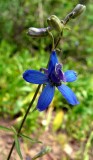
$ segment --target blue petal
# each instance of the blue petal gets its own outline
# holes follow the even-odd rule
[[[39,72],[41,71],[31,70],[26,70],[23,74],[23,78],[28,82],[36,84],[46,84],[44,83],[48,82],[48,78],[46,74]]]
[[[67,82],[72,82],[76,80],[77,78],[77,73],[75,71],[71,70],[67,70],[64,74],[66,81]]]
[[[43,90],[40,96],[38,101],[37,108],[39,111],[43,111],[48,107],[52,100],[54,96],[55,87],[50,85],[49,83]]]
[[[73,91],[67,86],[63,84],[62,85],[57,87],[60,92],[61,92],[64,97],[68,102],[68,103],[72,105],[76,105],[80,103],[79,102],[76,97]]]
[[[49,75],[51,72],[55,67],[56,63],[58,63],[58,61],[57,56],[55,51],[52,51],[50,58],[50,59],[48,67],[48,71]]]

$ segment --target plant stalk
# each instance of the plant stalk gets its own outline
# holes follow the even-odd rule
[[[17,133],[17,136],[19,136],[19,134],[22,128],[28,114],[34,102],[34,100],[35,100],[39,90],[40,90],[41,85],[38,85],[38,86],[34,95],[31,101],[27,110],[21,123]],[[14,141],[10,150],[7,160],[10,160],[11,155],[13,150],[15,146],[15,141]],[[33,109],[32,113],[34,111]]]

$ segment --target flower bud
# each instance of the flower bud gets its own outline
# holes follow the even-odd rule
[[[51,15],[47,20],[47,24],[48,22],[49,26],[61,33],[62,32],[64,27],[60,20],[57,16],[53,15]]]
[[[44,37],[48,35],[48,32],[47,31],[52,29],[50,27],[44,28],[36,28],[32,27],[28,29],[28,35],[29,35],[35,38],[40,37]]]
[[[80,15],[84,10],[85,12],[86,6],[81,4],[77,4],[75,8],[73,9],[71,18],[73,19]]]

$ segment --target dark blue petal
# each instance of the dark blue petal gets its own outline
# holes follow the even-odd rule
[[[79,102],[76,97],[73,91],[67,86],[63,84],[62,85],[57,87],[60,92],[61,92],[64,97],[68,102],[68,103],[72,105],[76,105],[80,103]]]
[[[40,96],[38,101],[37,108],[39,111],[43,111],[48,107],[52,100],[54,96],[55,87],[50,85],[49,83],[43,90]]]
[[[76,80],[77,78],[77,73],[75,71],[71,70],[67,70],[64,74],[66,81],[67,82],[72,82]]]
[[[48,67],[48,73],[50,74],[52,70],[54,70],[56,63],[58,63],[58,61],[57,56],[55,51],[52,51],[50,58],[50,59]]]
[[[26,70],[23,74],[23,78],[28,82],[36,84],[43,84],[47,82],[48,82],[48,78],[46,74],[39,72],[41,71],[31,70]]]

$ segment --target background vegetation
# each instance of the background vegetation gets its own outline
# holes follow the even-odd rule
[[[13,119],[17,118],[17,122],[20,122],[35,91],[37,85],[32,85],[25,82],[22,77],[23,72],[27,69],[33,68],[37,70],[41,67],[46,67],[48,59],[51,46],[51,41],[48,37],[40,39],[36,39],[32,38],[27,35],[27,31],[29,27],[47,27],[47,19],[50,15],[55,14],[61,19],[65,17],[67,13],[69,13],[77,3],[82,3],[86,4],[86,9],[85,13],[76,19],[68,23],[71,29],[70,31],[66,30],[64,32],[64,36],[60,44],[59,48],[62,48],[62,53],[59,53],[60,62],[64,64],[64,71],[68,69],[73,69],[78,72],[78,79],[76,82],[68,84],[76,94],[80,102],[78,106],[73,107],[69,106],[61,95],[56,91],[54,100],[50,107],[52,110],[51,117],[53,118],[52,129],[57,132],[58,131],[65,131],[68,137],[75,139],[81,143],[85,143],[90,136],[93,128],[93,4],[92,0],[88,1],[80,0],[73,1],[65,0],[36,0],[32,1],[28,0],[1,0],[0,3],[0,61],[0,116],[6,119]],[[48,125],[50,121],[48,115],[51,111],[49,108],[48,111],[42,113],[36,112],[32,115],[29,114],[24,130],[29,128],[28,132],[31,133],[31,131],[36,131],[38,127],[40,127],[42,119],[44,119],[45,114],[47,114],[46,119]],[[17,123],[16,126],[17,128],[19,123]]]

